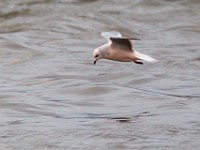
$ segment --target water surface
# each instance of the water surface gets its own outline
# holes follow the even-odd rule
[[[130,149],[153,150],[198,149],[200,145],[199,141],[200,137],[200,69],[200,41],[200,2],[196,0],[150,0],[126,0],[122,1],[116,0],[105,1],[91,0],[61,0],[57,1],[49,0],[1,0],[0,5],[0,116],[0,150],[24,149],[55,150],[63,149],[100,150],[104,149],[115,150]],[[100,60],[94,68],[92,55],[93,49],[101,45],[106,41],[99,35],[101,31],[118,30],[126,36],[132,36],[142,39],[136,42],[136,50],[148,54],[158,59],[159,63],[145,63],[141,66],[133,63],[124,63]]]

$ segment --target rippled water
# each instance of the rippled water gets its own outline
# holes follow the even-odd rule
[[[121,1],[117,0],[104,1],[90,0],[0,0],[0,115],[0,150],[24,149],[55,150],[67,149],[102,150],[107,149],[112,150],[133,149],[150,150],[199,149],[200,143],[200,54],[200,4],[199,0],[125,0]],[[142,39],[136,42],[136,49],[152,56],[160,61],[156,63],[146,63],[142,66],[131,63],[124,63],[100,60],[94,68],[92,55],[93,49],[101,45],[106,41],[99,35],[101,31],[117,30],[128,36],[132,36]]]

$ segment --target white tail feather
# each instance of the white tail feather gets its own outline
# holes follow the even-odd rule
[[[136,51],[134,51],[136,57],[142,60],[148,61],[151,62],[156,62],[158,61],[150,56],[140,53]]]

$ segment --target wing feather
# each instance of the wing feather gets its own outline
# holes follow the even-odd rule
[[[120,33],[116,31],[111,31],[109,32],[102,32],[101,35],[103,37],[109,42],[111,42],[110,38],[113,37],[121,37],[122,36],[121,33]]]
[[[132,50],[132,45],[130,41],[131,40],[119,38],[111,38],[113,37],[110,38],[112,42],[111,47],[114,49],[121,49],[128,50]]]

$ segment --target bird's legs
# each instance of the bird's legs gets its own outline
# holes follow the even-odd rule
[[[142,65],[144,63],[139,61],[134,60],[134,63]]]

